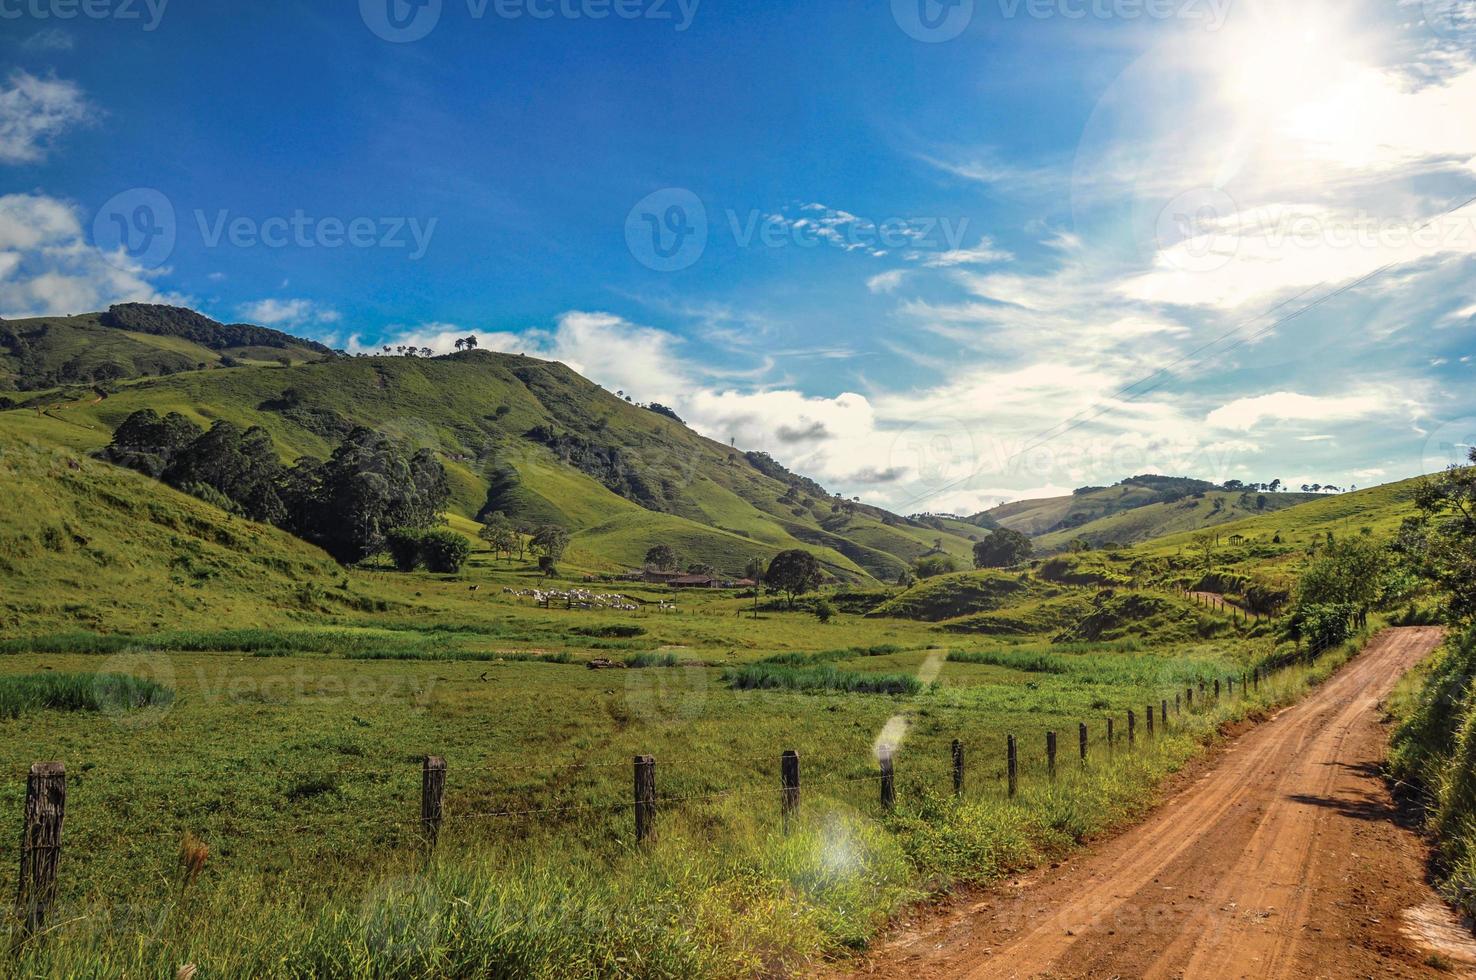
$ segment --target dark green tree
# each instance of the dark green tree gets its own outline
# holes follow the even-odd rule
[[[649,566],[661,570],[666,570],[674,568],[678,565],[678,558],[674,550],[669,545],[661,544],[649,549],[645,556],[645,563]]]
[[[1002,568],[1011,567],[1029,559],[1033,552],[1033,545],[1029,538],[1020,532],[1008,529],[998,529],[973,547],[975,568]]]
[[[779,553],[771,562],[765,574],[765,583],[772,590],[782,594],[786,597],[788,608],[793,609],[798,598],[818,587],[822,579],[821,568],[816,558],[809,552],[797,548]]]

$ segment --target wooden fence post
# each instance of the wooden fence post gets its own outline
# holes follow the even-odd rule
[[[1194,690],[1192,685],[1186,690],[1186,703],[1188,710],[1192,711],[1194,700]]]
[[[636,838],[638,843],[643,843],[653,834],[656,814],[656,762],[653,756],[639,755],[634,757],[634,795]]]
[[[1110,751],[1114,746],[1115,735],[1114,730],[1114,720],[1110,717],[1106,719],[1107,735],[1107,742]]]
[[[28,777],[24,809],[17,911],[21,920],[22,940],[42,930],[56,896],[66,792],[64,764],[59,762],[32,764]]]
[[[1182,695],[1176,693],[1175,700],[1175,716],[1180,715],[1182,712],[1181,708],[1182,702]]]
[[[893,751],[892,746],[882,746],[880,753],[880,802],[884,810],[891,811],[895,804],[895,797]]]
[[[798,752],[794,750],[785,750],[781,757],[781,781],[782,787],[781,804],[784,833],[788,834],[792,817],[798,810],[800,803],[800,762]]]
[[[1127,713],[1128,727],[1128,742],[1130,747],[1135,744],[1136,728],[1136,717],[1133,711],[1129,710]]]
[[[1169,725],[1168,721],[1167,700],[1163,699],[1160,706],[1160,719],[1164,732],[1167,733]]]
[[[1214,696],[1216,700],[1219,700],[1221,693],[1221,681],[1217,678],[1214,682]]]
[[[1056,778],[1057,733],[1052,731],[1046,733],[1046,741],[1047,763],[1049,777],[1053,780]]]
[[[951,747],[953,782],[955,796],[962,797],[964,792],[964,770],[965,764],[964,747],[960,739],[954,739]]]
[[[1152,738],[1154,731],[1154,708],[1151,703],[1147,706],[1146,715],[1146,729],[1148,737]]]
[[[1018,762],[1016,737],[1010,734],[1007,738],[1007,759],[1008,793],[1011,798],[1017,795],[1018,781]]]
[[[1086,723],[1079,723],[1078,735],[1079,737],[1079,743],[1080,759],[1083,765],[1086,763],[1088,756],[1088,729]]]
[[[443,801],[447,771],[446,761],[443,757],[427,756],[423,759],[422,774],[421,818],[422,830],[429,847],[435,849],[443,819]]]

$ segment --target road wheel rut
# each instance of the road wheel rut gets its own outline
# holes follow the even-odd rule
[[[891,940],[859,967],[858,975],[928,980],[935,978],[1267,978],[1476,976],[1476,941],[1426,884],[1426,843],[1402,821],[1380,773],[1388,738],[1379,707],[1402,675],[1437,648],[1442,634],[1432,627],[1385,630],[1363,653],[1306,698],[1234,742],[1221,757],[1138,826],[1061,867],[959,903],[930,923]]]

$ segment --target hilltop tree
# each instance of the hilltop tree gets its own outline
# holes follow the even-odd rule
[[[645,556],[645,564],[659,570],[669,570],[678,566],[678,557],[673,549],[669,545],[661,544],[649,549]]]
[[[478,339],[475,335],[471,335],[462,340],[466,350],[472,350],[477,349],[479,343]]]
[[[1033,554],[1033,546],[1029,538],[1020,532],[1008,529],[998,529],[974,546],[974,560],[976,568],[1006,568],[1022,563]]]
[[[800,549],[794,549],[779,553],[771,562],[765,575],[765,582],[769,588],[786,596],[788,608],[793,609],[798,598],[818,587],[822,579],[821,568],[816,558],[808,552]]]

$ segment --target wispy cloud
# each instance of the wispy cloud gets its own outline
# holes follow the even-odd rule
[[[20,69],[12,72],[0,89],[0,163],[18,164],[39,162],[45,158],[53,142],[66,131],[93,119],[97,113],[76,83],[53,78],[42,78]]]

